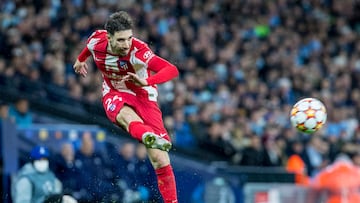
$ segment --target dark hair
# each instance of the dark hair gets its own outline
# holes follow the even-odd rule
[[[128,30],[133,28],[133,21],[132,19],[128,13],[124,11],[119,11],[110,15],[105,24],[105,28],[109,34],[113,35],[115,32],[120,31]]]

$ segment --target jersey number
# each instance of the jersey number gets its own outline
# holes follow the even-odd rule
[[[116,106],[117,105],[113,104],[116,100],[121,101],[122,101],[122,97],[120,97],[116,95],[114,97],[110,98],[108,98],[105,102],[107,110],[108,111],[110,110],[111,111],[115,110]]]

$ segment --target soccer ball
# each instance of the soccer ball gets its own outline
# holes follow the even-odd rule
[[[326,109],[323,103],[317,99],[313,98],[306,98],[299,101],[292,107],[290,115],[290,118],[292,126],[296,128],[298,131],[309,134],[315,132],[321,128],[322,128],[325,123],[326,123],[327,115]]]

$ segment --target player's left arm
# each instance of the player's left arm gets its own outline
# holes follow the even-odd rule
[[[148,69],[156,73],[152,75],[146,79],[148,85],[159,84],[166,82],[178,76],[179,74],[177,67],[166,60],[156,55],[154,55],[148,63]]]
[[[145,79],[140,78],[137,74],[129,72],[128,73],[128,74],[131,78],[133,80],[138,84],[141,86],[148,86],[156,84],[160,84],[168,81],[178,76],[179,74],[177,67],[166,60],[154,54],[148,62],[148,69],[156,73],[154,74],[149,77]]]

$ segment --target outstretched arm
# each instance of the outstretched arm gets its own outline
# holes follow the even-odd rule
[[[87,74],[88,68],[88,66],[85,61],[91,54],[91,53],[86,46],[79,55],[73,66],[75,73],[82,75],[84,78]]]

